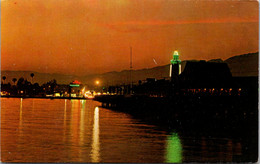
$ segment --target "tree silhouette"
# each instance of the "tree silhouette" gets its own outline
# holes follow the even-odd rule
[[[31,73],[30,75],[32,79],[32,83],[33,85],[33,81],[34,73]]]
[[[18,79],[14,78],[11,80],[14,82],[14,86],[15,84],[17,80]]]
[[[54,79],[42,85],[42,87],[45,91],[45,93],[50,94],[54,94],[55,89],[57,86],[58,85],[56,80]]]
[[[24,82],[24,78],[22,77],[20,78],[19,79],[17,83],[17,85],[22,85]]]
[[[19,91],[24,90],[24,78],[22,77],[20,78],[19,79],[17,83],[17,87]]]
[[[3,85],[5,83],[6,77],[7,76],[4,76],[2,77],[3,81]]]

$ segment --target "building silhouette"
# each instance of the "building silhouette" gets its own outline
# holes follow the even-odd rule
[[[187,62],[183,71],[179,76],[179,82],[181,86],[181,88],[232,88],[233,84],[232,77],[232,75],[227,64],[225,63],[207,62],[202,60],[200,61],[187,61]]]

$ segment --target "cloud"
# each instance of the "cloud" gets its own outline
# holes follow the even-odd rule
[[[141,25],[142,27],[149,26],[163,26],[176,25],[195,24],[211,24],[230,23],[257,23],[259,22],[258,19],[252,19],[234,18],[226,18],[222,19],[216,19],[196,20],[191,20],[167,21],[150,20],[148,21],[124,21],[120,22],[104,23],[99,23],[100,26],[107,27],[107,28],[121,32],[141,32],[145,30],[145,28],[140,28]]]
[[[95,24],[102,27],[107,28],[111,30],[112,30],[124,33],[135,32],[141,32],[145,30],[144,28],[139,28],[132,26],[133,27],[128,27],[124,25],[124,27],[121,26],[124,24],[119,24],[115,23],[117,24],[111,23],[113,24],[107,23],[99,23],[95,22]]]
[[[218,23],[255,23],[259,21],[256,19],[250,19],[232,18],[227,18],[225,19],[217,19],[199,20],[181,21],[159,21],[155,20],[151,21],[134,21],[118,22],[109,24],[107,24],[111,26],[122,25],[151,25],[155,26],[170,25],[188,24],[201,24]]]

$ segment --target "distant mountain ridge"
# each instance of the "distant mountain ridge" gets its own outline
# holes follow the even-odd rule
[[[101,74],[82,76],[67,75],[59,74],[42,73],[31,71],[1,71],[1,76],[7,76],[6,82],[14,83],[12,81],[13,78],[18,78],[23,77],[29,81],[31,81],[30,73],[34,73],[35,74],[34,78],[34,82],[41,84],[45,83],[55,78],[59,84],[68,84],[74,80],[78,80],[85,84],[89,85],[93,85],[95,80],[100,80],[104,86],[108,85],[123,84],[123,83],[127,84],[131,82],[130,75],[130,70],[124,70],[119,72],[115,71],[105,73]],[[233,76],[258,76],[258,71],[259,63],[258,65],[259,54],[257,51],[256,53],[252,53],[241,55],[234,56],[224,61],[220,59],[214,59],[208,61],[210,62],[226,62],[228,65]],[[151,68],[147,68],[132,71],[132,82],[136,82],[139,80],[144,80],[147,78],[155,78],[160,79],[169,77],[169,64],[167,65],[159,66]],[[183,72],[185,66],[187,61],[182,61],[181,68]]]
[[[259,54],[258,52],[256,53],[251,53],[242,55],[234,56],[224,61],[228,64],[228,65],[232,74],[232,76],[258,76],[259,64]]]

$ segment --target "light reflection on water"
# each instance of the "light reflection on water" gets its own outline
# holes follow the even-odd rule
[[[166,162],[171,163],[181,163],[182,161],[182,145],[179,137],[177,133],[172,133],[171,135],[167,137],[167,142],[166,151],[167,149],[166,158]]]
[[[94,117],[93,132],[92,144],[91,157],[91,162],[100,162],[99,157],[100,156],[99,153],[100,149],[99,136],[99,108],[97,107],[95,107]]]
[[[210,139],[201,138],[197,140],[195,146],[192,138],[180,136],[176,133],[169,134],[165,131],[159,130],[155,126],[144,124],[139,121],[134,119],[128,114],[117,112],[99,107],[100,103],[90,100],[65,100],[33,99],[23,99],[1,98],[1,156],[3,162],[132,162],[136,163],[141,162],[167,162],[174,163],[196,161],[216,161],[215,156],[223,161],[232,162],[232,155],[241,155],[241,143],[230,140],[215,139],[222,143],[214,145]],[[209,146],[211,146],[220,152],[207,152],[213,149]]]
[[[21,97],[20,104],[20,108],[19,121],[19,130],[21,130],[23,118],[22,120],[22,104],[23,100]]]
[[[1,150],[2,161],[9,162],[164,162],[165,144],[166,132],[153,129],[153,126],[143,124],[131,118],[128,114],[120,113],[98,107],[101,105],[97,102],[89,100],[59,100],[37,99],[22,99],[2,98],[1,101]]]

